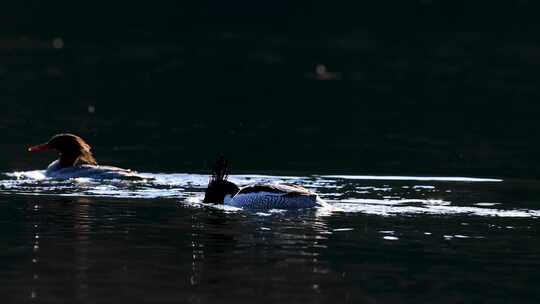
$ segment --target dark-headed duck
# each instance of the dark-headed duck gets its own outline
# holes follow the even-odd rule
[[[214,165],[208,186],[206,190],[203,202],[208,203],[222,204],[250,209],[295,209],[319,207],[328,205],[319,198],[317,194],[309,190],[299,186],[290,184],[266,183],[257,183],[248,185],[243,187],[239,187],[235,184],[227,180],[228,174],[228,165],[226,160],[222,158]]]
[[[102,166],[98,164],[91,152],[91,147],[80,137],[76,135],[67,133],[54,135],[47,143],[36,145],[28,148],[28,152],[37,152],[51,150],[56,150],[59,154],[59,158],[51,163],[46,170],[45,175],[49,177],[60,178],[91,177],[89,178],[145,178],[130,170],[111,166]]]

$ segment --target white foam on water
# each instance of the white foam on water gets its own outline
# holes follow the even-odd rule
[[[465,177],[445,177],[413,176],[388,176],[366,175],[320,175],[320,177],[327,178],[349,179],[352,180],[379,180],[402,181],[431,181],[454,182],[502,182],[502,179],[487,178]]]

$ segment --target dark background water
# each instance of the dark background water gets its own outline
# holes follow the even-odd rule
[[[228,155],[237,171],[270,171],[460,175],[535,177],[540,169],[540,146],[537,142],[539,42],[536,12],[539,5],[530,1],[508,1],[499,4],[486,1],[387,1],[353,3],[313,1],[308,2],[264,1],[142,2],[138,3],[13,1],[0,4],[0,88],[2,148],[0,167],[4,170],[42,168],[52,156],[30,157],[23,150],[27,145],[44,141],[56,132],[73,131],[90,141],[100,161],[148,171],[204,171],[220,151]],[[315,64],[324,64],[338,80],[316,81]]]
[[[74,132],[89,140],[99,161],[146,172],[206,172],[210,162],[221,152],[231,159],[235,173],[296,173],[303,183],[346,211],[321,216],[315,211],[271,215],[197,207],[190,199],[201,197],[206,176],[197,176],[201,184],[179,184],[169,176],[164,184],[124,182],[34,180],[0,175],[0,298],[10,302],[48,302],[113,303],[122,301],[176,303],[276,302],[429,303],[538,303],[538,291],[538,174],[540,170],[538,70],[540,66],[538,3],[525,0],[504,2],[431,0],[413,1],[202,1],[84,2],[62,1],[3,1],[0,6],[0,172],[42,169],[53,159],[53,154],[29,155],[25,147],[48,140],[56,132]],[[309,175],[326,173],[359,174],[492,176],[506,179],[499,183],[352,180],[333,184]],[[326,66],[333,81],[321,81],[315,71],[318,64]]]

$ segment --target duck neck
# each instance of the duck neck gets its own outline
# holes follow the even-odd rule
[[[72,167],[76,165],[80,157],[81,156],[76,154],[70,153],[60,153],[59,162],[60,169],[61,168]]]

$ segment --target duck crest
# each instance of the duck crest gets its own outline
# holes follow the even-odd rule
[[[214,181],[224,181],[227,179],[229,170],[228,161],[223,157],[225,156],[220,156],[220,157],[212,167],[212,171],[211,182]]]
[[[81,153],[77,160],[76,164],[80,164],[80,163],[84,164],[97,165],[97,162],[92,153],[90,150],[91,148],[88,144],[83,141],[83,144],[80,151]]]

